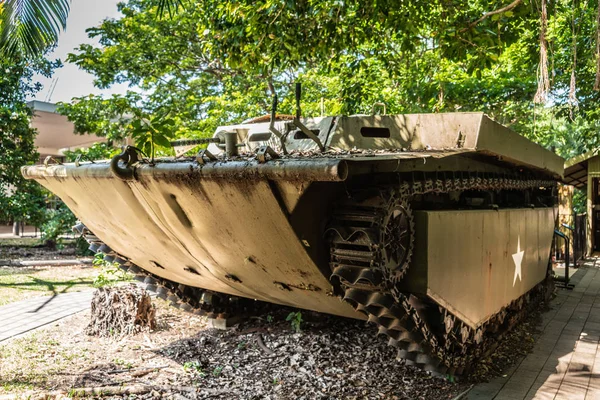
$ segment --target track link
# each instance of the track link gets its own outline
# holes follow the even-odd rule
[[[386,335],[390,344],[398,349],[398,357],[406,362],[438,375],[460,375],[477,359],[493,349],[498,340],[526,315],[528,307],[540,301],[544,286],[543,282],[495,314],[482,326],[475,330],[465,324],[447,310],[427,298],[423,299],[413,295],[403,293],[397,289],[397,284],[405,275],[409,267],[414,246],[414,221],[410,206],[411,200],[418,195],[456,191],[476,190],[483,191],[520,190],[555,187],[556,183],[552,181],[495,176],[481,176],[465,173],[437,178],[401,182],[396,186],[386,185],[357,191],[337,205],[325,234],[330,246],[331,281],[343,299],[368,317],[378,328],[378,334]]]
[[[73,227],[73,232],[82,235],[89,244],[89,249],[95,253],[103,254],[104,261],[118,264],[120,269],[133,275],[135,280],[144,286],[146,290],[156,293],[158,297],[169,302],[171,306],[178,308],[196,315],[203,316],[213,319],[224,319],[228,317],[245,313],[254,305],[252,300],[210,291],[182,284],[162,278],[141,268],[124,256],[116,252],[103,242],[84,225],[80,223]]]

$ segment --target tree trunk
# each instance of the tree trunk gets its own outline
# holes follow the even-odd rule
[[[19,236],[21,232],[21,223],[17,221],[13,222],[13,235],[15,236]]]
[[[143,289],[132,284],[125,286],[99,288],[95,293],[92,300],[90,322],[85,331],[89,335],[105,337],[112,336],[123,336],[137,333],[144,329],[155,329],[156,325],[155,314],[155,308],[152,303],[149,294]]]

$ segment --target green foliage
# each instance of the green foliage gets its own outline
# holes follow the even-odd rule
[[[582,214],[587,212],[587,203],[586,205],[587,194],[582,190],[576,189],[574,190],[573,199],[573,212],[576,214]]]
[[[81,161],[88,161],[105,159],[109,159],[121,152],[121,150],[113,146],[111,142],[98,142],[100,143],[95,143],[91,146],[87,148],[80,148],[73,150],[68,150],[64,151],[64,155],[68,163],[69,162],[75,162],[79,157]]]
[[[213,376],[217,377],[218,376],[221,374],[224,367],[222,366],[216,366],[213,370]]]
[[[93,266],[100,269],[100,272],[95,279],[92,286],[99,288],[100,287],[111,286],[119,282],[124,282],[132,280],[132,275],[120,269],[118,263],[111,263],[104,260],[104,255],[101,253],[96,253],[93,262]]]
[[[0,3],[0,54],[13,56],[22,54],[32,58],[38,56],[58,41],[58,36],[66,27],[67,18],[70,8],[70,0],[6,0]]]
[[[133,363],[129,361],[124,360],[120,358],[115,358],[113,361],[115,365],[117,365],[122,367],[125,369],[129,369],[133,368]]]
[[[75,248],[76,254],[80,256],[84,256],[93,254],[89,248],[89,243],[81,236],[80,236],[75,239]]]
[[[46,76],[50,76],[52,69],[59,64],[41,60],[33,60],[27,61],[17,58],[9,59],[0,57],[0,222],[20,221],[38,226],[44,219],[45,204],[41,186],[34,182],[25,180],[21,174],[20,167],[24,165],[30,165],[38,161],[39,156],[34,145],[36,131],[30,127],[31,110],[27,106],[25,101],[26,97],[34,95],[41,87],[37,84],[33,83],[32,78],[34,73],[38,72]]]
[[[290,322],[292,328],[296,333],[300,333],[301,331],[301,326],[303,321],[302,317],[302,313],[299,311],[295,312],[290,312],[286,318],[286,321]]]
[[[153,141],[159,154],[171,154],[167,140],[178,137],[194,138],[212,135],[217,127],[269,112],[271,91],[276,90],[281,101],[279,112],[293,113],[293,82],[300,81],[304,86],[303,109],[305,115],[320,115],[322,100],[327,115],[370,112],[373,102],[386,102],[389,113],[464,111],[481,111],[564,156],[582,152],[598,145],[597,132],[600,127],[599,93],[593,91],[595,55],[591,40],[594,36],[596,10],[587,3],[562,0],[549,4],[548,40],[550,44],[552,91],[548,105],[534,107],[532,100],[536,90],[539,53],[539,15],[535,3],[526,0],[503,12],[491,13],[507,5],[501,1],[485,2],[481,0],[466,3],[389,1],[366,2],[362,1],[312,0],[294,2],[275,0],[224,2],[212,0],[197,0],[167,18],[156,18],[157,2],[130,0],[119,5],[124,18],[105,20],[99,27],[88,29],[89,36],[99,39],[101,46],[82,45],[68,59],[96,76],[96,85],[105,88],[117,83],[127,83],[138,90],[106,99],[96,96],[83,97],[73,104],[63,105],[62,110],[75,124],[77,131],[95,133],[115,141],[133,133],[140,147],[150,154]],[[576,23],[577,63],[575,67],[577,82],[577,108],[568,97],[574,48],[572,30],[572,21]]]
[[[128,132],[129,136],[135,141],[136,146],[148,155],[155,156],[155,144],[166,149],[170,147],[169,140],[174,137],[174,127],[175,123],[173,119],[159,114],[155,116],[149,117],[151,119],[141,118],[133,119],[131,123]]]
[[[174,13],[178,13],[179,7],[184,7],[184,2],[181,0],[160,0],[158,4],[158,16],[163,17],[165,13],[165,9],[166,9],[171,19]]]
[[[186,362],[183,364],[183,368],[185,372],[193,372],[201,376],[201,377],[205,376],[202,365],[198,360],[193,360],[195,361],[190,361]]]
[[[41,225],[42,239],[47,246],[54,248],[62,244],[62,240],[61,236],[71,231],[71,228],[76,224],[76,218],[67,206],[60,202],[55,209],[48,209],[46,212],[46,221]]]

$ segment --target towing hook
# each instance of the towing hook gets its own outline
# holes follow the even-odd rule
[[[136,147],[131,146],[126,146],[121,154],[114,156],[111,160],[110,165],[110,169],[113,174],[118,178],[124,181],[131,180],[135,179],[135,170],[133,164],[139,161],[138,155]],[[125,165],[124,167],[119,164],[121,160]]]

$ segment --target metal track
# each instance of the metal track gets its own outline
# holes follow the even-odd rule
[[[459,375],[478,358],[493,348],[502,335],[524,316],[527,304],[536,304],[543,292],[544,284],[540,284],[493,316],[482,326],[474,330],[448,311],[431,300],[400,292],[396,285],[405,275],[410,264],[414,245],[414,222],[409,202],[417,195],[470,190],[491,191],[551,188],[557,184],[553,181],[487,176],[483,177],[468,173],[441,179],[426,179],[400,182],[395,188],[388,185],[357,191],[336,207],[330,224],[326,232],[330,247],[331,280],[335,287],[342,290],[341,297],[359,311],[367,315],[369,321],[377,325],[379,334],[385,334],[389,339],[389,344],[398,348],[398,356],[407,362],[437,374]],[[388,240],[400,242],[397,246],[390,246]],[[408,231],[408,241],[404,231]]]
[[[159,298],[169,301],[172,306],[197,315],[215,319],[225,318],[245,312],[252,306],[253,301],[245,298],[210,291],[182,284],[162,278],[139,267],[122,255],[117,253],[105,244],[86,227],[80,223],[73,227],[74,232],[82,235],[90,245],[89,249],[95,253],[102,253],[105,261],[118,264],[120,269],[133,275],[135,280],[145,285],[145,289],[156,293]]]
[[[343,290],[342,297],[359,311],[367,315],[369,320],[378,326],[378,332],[389,337],[389,344],[398,348],[398,356],[406,362],[437,374],[460,374],[474,360],[493,348],[498,339],[526,314],[526,304],[535,304],[542,292],[542,283],[500,311],[476,332],[442,307],[432,314],[432,301],[404,294],[394,288],[406,273],[412,256],[414,224],[409,201],[416,195],[471,190],[519,190],[555,186],[555,181],[537,180],[522,180],[510,178],[462,174],[458,177],[453,174],[450,178],[403,181],[393,188],[389,186],[355,192],[352,197],[337,207],[328,230],[331,253],[332,283]],[[170,301],[173,306],[198,315],[205,315],[211,318],[225,318],[247,312],[253,302],[247,299],[192,287],[162,278],[144,270],[110,248],[83,225],[79,224],[72,228],[89,242],[91,251],[104,254],[105,261],[118,263],[121,269],[130,273],[150,291],[156,292],[158,297]],[[440,318],[445,332],[441,335],[431,329],[435,318]]]

